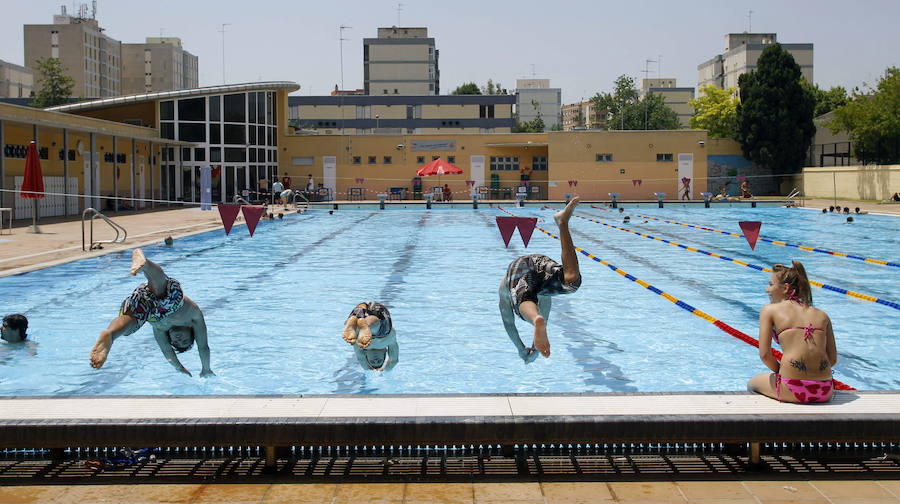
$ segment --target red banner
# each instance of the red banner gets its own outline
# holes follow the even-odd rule
[[[518,217],[513,217],[497,216],[496,221],[505,245],[507,248],[512,235],[518,224]]]
[[[243,205],[241,208],[243,214],[251,237],[252,237],[258,223],[266,208],[263,206],[253,206]]]
[[[518,217],[517,227],[526,249],[537,223],[537,218]]]
[[[238,213],[241,209],[241,205],[235,204],[218,204],[217,207],[227,236],[231,230]]]
[[[761,225],[762,223],[758,221],[740,221],[739,225],[746,239],[752,250],[755,250],[755,246],[759,237]]]

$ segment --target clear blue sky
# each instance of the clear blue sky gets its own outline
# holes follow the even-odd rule
[[[820,87],[851,86],[875,82],[887,66],[900,66],[900,0],[863,0],[854,4],[845,0],[717,1],[488,1],[459,0],[439,2],[404,0],[399,22],[404,26],[427,26],[440,52],[441,90],[444,95],[463,82],[474,81],[482,85],[490,78],[511,89],[521,77],[551,78],[551,86],[562,88],[564,104],[610,89],[616,76],[627,74],[640,79],[645,60],[662,57],[661,76],[677,78],[679,86],[696,87],[697,65],[722,51],[725,33],[748,30],[748,10],[752,10],[752,31],[775,32],[782,43],[815,43],[815,81]],[[97,18],[110,36],[125,42],[142,42],[146,36],[180,36],[186,49],[199,57],[201,86],[223,82],[221,23],[230,23],[225,32],[226,79],[228,83],[291,79],[302,86],[300,94],[326,95],[340,79],[338,27],[346,24],[344,48],[344,81],[347,88],[362,87],[362,38],[376,36],[377,27],[398,24],[397,0],[347,0],[336,2],[261,0],[243,2],[203,0],[99,0]],[[31,0],[20,2],[8,1],[0,22],[0,59],[23,64],[23,24],[50,24],[62,5],[75,12],[72,2],[60,0]],[[650,64],[650,77],[657,77],[657,64]]]

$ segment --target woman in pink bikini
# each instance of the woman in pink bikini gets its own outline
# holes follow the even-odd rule
[[[771,303],[763,307],[760,313],[759,348],[760,359],[775,373],[763,373],[752,378],[748,383],[748,389],[783,402],[802,403],[828,402],[833,394],[832,368],[837,360],[836,346],[831,321],[826,313],[812,306],[811,288],[804,269],[800,262],[792,260],[792,266],[774,265],[767,290]],[[783,356],[780,364],[771,353],[772,339],[782,346]]]

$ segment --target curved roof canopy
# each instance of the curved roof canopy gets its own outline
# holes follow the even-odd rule
[[[196,97],[214,94],[230,93],[265,90],[270,91],[282,91],[292,92],[300,89],[299,85],[290,81],[269,81],[264,82],[224,85],[160,92],[135,94],[85,101],[64,105],[60,105],[47,108],[44,110],[62,112],[71,112],[104,108],[177,98]]]

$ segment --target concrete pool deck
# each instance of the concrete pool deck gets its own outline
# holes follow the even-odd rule
[[[0,487],[0,504],[37,504],[123,503],[222,504],[249,503],[269,504],[312,503],[335,504],[365,502],[375,504],[610,504],[690,503],[713,504],[867,504],[900,502],[900,480],[842,480],[824,481],[783,480],[735,481],[586,482],[464,483],[264,484],[213,484],[69,485]]]
[[[109,212],[108,216],[128,230],[128,242],[117,244],[105,244],[104,249],[87,252],[82,251],[82,232],[80,216],[45,218],[38,221],[42,234],[30,234],[30,220],[15,220],[11,235],[6,229],[0,236],[0,277],[21,273],[75,260],[107,254],[149,244],[159,244],[167,235],[176,238],[223,228],[217,211],[202,211],[195,207],[150,210],[138,212]],[[839,200],[839,204],[852,208],[859,207],[864,211],[900,217],[900,204],[846,201]],[[115,236],[113,230],[103,222],[95,222],[95,240],[109,240]],[[803,206],[813,209],[826,208],[834,203],[830,200],[806,199]],[[345,205],[367,204],[376,206],[378,201],[335,201],[330,203]],[[480,201],[479,204],[511,205],[515,203],[505,201]],[[279,205],[269,209],[275,212],[287,212]],[[239,215],[236,225],[241,225],[243,221]],[[541,203],[535,201],[528,204]]]

